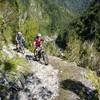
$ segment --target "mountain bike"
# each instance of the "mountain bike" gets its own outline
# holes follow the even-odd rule
[[[37,47],[34,53],[34,56],[36,61],[41,61],[39,62],[46,64],[44,65],[48,65],[48,57],[46,53],[43,48],[44,47]]]
[[[18,43],[20,44],[17,44],[16,48],[17,46],[16,50],[17,48],[17,52],[19,52],[23,54],[25,53],[24,44],[23,43]]]

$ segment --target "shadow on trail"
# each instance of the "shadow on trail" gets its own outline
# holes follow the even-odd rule
[[[27,54],[26,56],[25,54],[25,58],[28,60],[31,60],[36,61],[36,57],[35,59],[34,55]],[[13,50],[18,52],[18,51],[15,47]]]
[[[88,87],[85,86],[85,85],[78,81],[68,79],[61,82],[61,87],[66,90],[69,90],[73,92],[79,96],[81,100],[99,100],[98,95],[98,94],[97,90],[93,90]]]
[[[29,61],[37,61],[39,63],[47,66],[49,64],[46,64],[42,61],[41,60],[37,60],[34,56],[35,55],[25,55],[25,58]]]
[[[12,50],[17,51],[17,49],[15,48]]]
[[[28,60],[32,60],[36,61],[35,57],[32,55],[25,55],[25,58]]]

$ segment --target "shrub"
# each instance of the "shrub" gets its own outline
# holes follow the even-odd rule
[[[7,44],[8,43],[12,41],[13,31],[11,27],[9,25],[4,32],[3,35],[3,36]]]

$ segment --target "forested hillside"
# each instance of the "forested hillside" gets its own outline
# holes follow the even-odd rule
[[[88,10],[84,12],[81,16],[72,21],[68,27],[66,27],[66,29],[64,33],[59,34],[58,38],[57,38],[56,42],[60,48],[66,49],[65,50],[65,56],[68,60],[77,62],[78,65],[85,67],[90,68],[94,70],[100,71],[100,61],[99,63],[100,59],[100,17],[99,19],[100,15],[100,4],[99,0],[94,0],[94,1],[88,9]]]
[[[31,41],[34,34],[38,32],[40,32],[43,34],[49,33],[48,34],[60,32],[60,31],[64,30],[66,25],[71,22],[71,20],[77,16],[78,12],[83,11],[88,7],[90,3],[90,1],[81,0],[78,2],[79,1],[74,2],[67,0],[62,2],[59,0],[43,0],[13,0],[15,1],[9,0],[1,0],[0,3],[0,27],[1,33],[4,33],[3,36],[6,41],[11,41],[12,36],[14,36],[16,31],[22,31],[26,37],[27,39],[27,41]],[[80,6],[83,4],[85,6]],[[30,43],[27,44],[30,45]],[[28,37],[27,35],[28,33]],[[7,39],[6,37],[7,35]],[[83,9],[84,7],[84,10]]]
[[[80,14],[86,10],[89,6],[93,0],[58,0],[58,2],[60,5],[65,7],[66,8],[67,8],[75,14]]]

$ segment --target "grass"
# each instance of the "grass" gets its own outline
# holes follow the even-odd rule
[[[100,77],[97,76],[96,73],[89,70],[87,75],[87,79],[91,81],[92,81],[92,82],[94,86],[97,90],[99,93],[100,96]]]
[[[10,80],[14,80],[12,79],[20,77],[21,72],[22,73],[27,74],[30,70],[31,65],[29,63],[26,59],[22,58],[20,58],[20,57],[16,55],[15,57],[14,55],[14,58],[5,57],[5,53],[4,55],[2,51],[0,53],[1,60],[0,58],[0,70],[3,72],[8,74]]]

